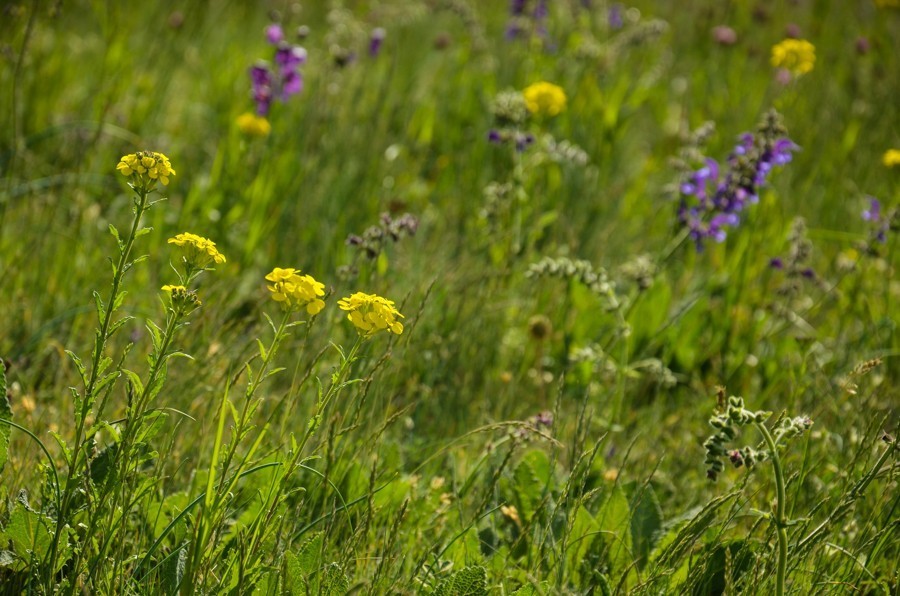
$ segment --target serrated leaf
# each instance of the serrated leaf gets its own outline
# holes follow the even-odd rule
[[[102,390],[119,378],[121,372],[117,371],[114,371],[100,378],[95,385],[94,394],[99,395]]]
[[[95,486],[111,485],[107,481],[115,478],[115,470],[113,466],[119,447],[117,443],[114,443],[102,450],[93,458],[90,461],[89,467],[91,480]]]
[[[104,317],[105,310],[104,305],[102,299],[100,295],[97,291],[93,291],[92,295],[94,299],[96,310],[98,318],[98,321],[103,321]]]
[[[443,581],[434,592],[435,596],[483,596],[487,594],[487,582],[486,571],[484,567],[476,565],[472,565],[459,570]]]
[[[350,585],[350,581],[339,563],[334,562],[327,565],[321,572],[321,579],[319,583],[319,593],[331,596],[346,596]]]
[[[124,300],[128,292],[123,290],[118,292],[114,299],[113,304],[111,310],[112,312],[116,311],[120,307]]]
[[[83,384],[86,385],[87,383],[87,374],[86,369],[81,359],[73,352],[69,350],[65,350],[65,352],[73,362],[77,369],[81,378]]]
[[[150,333],[152,345],[153,345],[154,351],[158,351],[162,343],[162,331],[153,321],[148,319],[145,326],[149,333]]]
[[[122,246],[122,242],[120,236],[120,235],[117,229],[114,225],[110,223],[108,226],[110,232],[117,242],[117,245],[121,247]]]
[[[307,576],[320,568],[321,564],[321,555],[324,536],[323,532],[319,531],[314,534],[302,544],[297,551],[297,562],[302,573]]]
[[[126,369],[122,369],[122,371],[126,376],[131,384],[133,390],[136,395],[140,395],[144,392],[144,387],[143,383],[138,374],[133,371]]]
[[[110,326],[108,332],[108,336],[112,336],[115,333],[125,324],[134,318],[130,316],[126,316],[114,322]]]

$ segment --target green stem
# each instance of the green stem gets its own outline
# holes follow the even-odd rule
[[[754,423],[757,428],[763,436],[764,440],[768,447],[775,474],[777,501],[773,509],[773,517],[776,528],[776,532],[778,539],[778,553],[776,587],[776,596],[784,596],[787,564],[788,542],[785,517],[786,505],[786,495],[784,475],[783,470],[777,450],[777,446],[773,437],[764,423]]]
[[[100,375],[99,370],[103,354],[110,335],[110,325],[123,278],[143,214],[148,209],[147,200],[150,191],[144,188],[133,188],[138,196],[135,206],[134,216],[130,232],[124,244],[120,246],[119,258],[115,268],[110,294],[105,306],[101,323],[95,342],[89,379],[85,384],[80,412],[76,412],[76,428],[72,459],[69,463],[69,471],[67,476],[60,506],[57,515],[57,521],[51,548],[51,555],[48,569],[55,569],[59,542],[62,527],[68,516],[77,478],[80,470],[80,459],[83,449],[85,423],[92,406],[97,383]]]

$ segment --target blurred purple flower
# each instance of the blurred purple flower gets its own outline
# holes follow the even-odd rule
[[[271,24],[266,28],[265,33],[266,38],[269,43],[273,45],[277,45],[284,40],[284,34],[282,28],[279,24]]]
[[[624,26],[623,11],[623,4],[615,3],[609,7],[607,15],[609,28],[616,30],[620,29]]]
[[[881,205],[879,200],[874,197],[869,197],[869,208],[863,211],[861,215],[864,221],[875,222],[880,221],[881,215]]]
[[[737,41],[737,33],[730,27],[722,25],[713,28],[712,35],[715,42],[721,45],[726,46],[734,45]]]
[[[372,57],[376,57],[380,52],[384,40],[386,36],[386,32],[384,28],[379,27],[372,30],[370,35],[369,48],[369,55]]]

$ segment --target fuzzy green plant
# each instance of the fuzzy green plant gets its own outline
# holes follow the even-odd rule
[[[778,542],[776,569],[776,594],[784,596],[788,561],[788,540],[787,529],[793,522],[787,519],[787,506],[786,478],[779,450],[787,441],[804,433],[812,426],[812,420],[805,416],[782,418],[780,424],[770,430],[765,424],[773,413],[765,411],[752,411],[745,408],[743,398],[734,396],[725,399],[725,389],[720,387],[718,394],[721,411],[708,421],[716,432],[703,443],[706,450],[707,478],[715,481],[724,468],[723,460],[727,457],[733,466],[752,469],[762,462],[771,461],[776,488],[776,496],[771,512],[767,516],[775,531]],[[727,449],[738,437],[740,427],[751,426],[763,436],[763,447],[744,446],[739,448]]]

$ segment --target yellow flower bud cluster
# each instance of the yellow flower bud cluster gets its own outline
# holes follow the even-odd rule
[[[348,311],[348,318],[360,334],[369,337],[382,330],[399,335],[403,332],[403,325],[396,318],[404,318],[396,309],[393,301],[379,296],[357,292],[338,301],[338,306],[343,310]]]
[[[215,242],[197,235],[190,233],[181,233],[172,238],[168,239],[168,243],[181,247],[185,250],[185,260],[192,266],[198,268],[203,268],[212,262],[218,264],[222,264],[226,262],[225,256],[220,253],[216,247]]]
[[[174,176],[176,173],[167,157],[161,153],[149,151],[141,151],[123,156],[116,167],[124,176],[132,178],[135,184],[147,188],[157,181],[168,186],[170,176]]]
[[[246,112],[237,117],[236,123],[240,131],[244,134],[249,136],[264,137],[269,135],[271,131],[271,125],[265,117],[259,116],[251,112]]]
[[[324,285],[309,275],[300,275],[300,271],[292,268],[276,268],[264,278],[273,284],[267,286],[274,300],[280,303],[285,310],[296,310],[305,309],[308,314],[314,315],[320,312],[325,306],[324,301],[319,297],[324,296]]]

